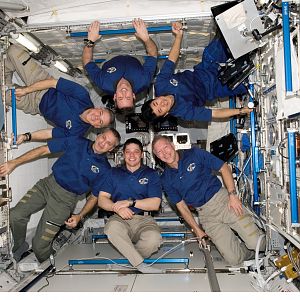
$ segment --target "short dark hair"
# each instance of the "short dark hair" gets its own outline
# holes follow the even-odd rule
[[[115,115],[113,111],[109,108],[103,108],[108,111],[110,118],[110,124],[112,124],[115,120]]]
[[[133,113],[134,113],[134,106],[130,107],[125,107],[121,109],[120,110],[117,106],[115,109],[115,113],[119,114],[126,115]]]
[[[142,153],[143,151],[143,146],[140,140],[139,140],[135,138],[130,138],[127,140],[126,141],[123,146],[123,152],[125,151],[126,147],[130,144],[134,144],[138,145],[140,150],[141,150]]]
[[[152,123],[160,119],[160,117],[157,117],[154,113],[151,107],[152,106],[150,106],[154,99],[151,99],[144,103],[141,109],[142,116],[141,114],[141,116],[144,121]]]
[[[120,134],[119,133],[115,128],[107,127],[105,128],[103,128],[99,134],[102,134],[106,132],[111,131],[117,140],[117,144],[114,146],[116,147],[120,144],[121,138]]]

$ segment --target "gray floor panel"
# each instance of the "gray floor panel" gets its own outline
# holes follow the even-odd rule
[[[211,292],[208,279],[206,274],[174,274],[162,275],[150,274],[148,275],[138,275],[137,277],[132,291],[135,292]]]
[[[218,273],[217,276],[221,291],[224,292],[256,292],[256,290],[251,286],[250,281],[250,277],[248,274],[234,273],[226,274],[222,274]]]
[[[42,289],[42,292],[130,292],[132,288],[135,281],[136,275],[122,275],[107,274],[103,275],[57,275],[53,277],[48,279],[49,285]],[[34,287],[30,289],[30,292],[36,292],[43,286],[47,283],[45,279],[41,279]]]
[[[62,275],[56,275],[48,279],[49,283],[42,291],[47,292],[81,291],[102,292],[165,292],[207,292],[211,291],[207,273],[162,274],[101,274]],[[68,259],[84,259],[101,258],[106,257],[111,259],[122,258],[121,254],[113,247],[109,244],[102,243],[98,244],[87,244],[69,245],[63,248],[57,255],[55,259],[56,270],[69,270]],[[204,256],[197,243],[188,243],[184,244],[172,242],[167,242],[163,244],[158,253],[154,254],[151,258],[157,258],[173,249],[174,246],[178,245],[175,250],[164,257],[168,258],[189,258],[189,269],[205,268]],[[254,291],[250,284],[250,278],[248,274],[234,273],[230,275],[225,273],[216,273],[218,278],[221,291],[231,292],[235,291],[239,292]],[[111,265],[73,265],[74,271],[81,270],[105,270],[120,269],[120,266]],[[225,268],[227,264],[213,247],[211,251],[215,268]],[[155,264],[154,267],[164,269],[183,269],[187,267],[183,264]],[[32,291],[37,291],[48,282],[43,278],[29,290]]]

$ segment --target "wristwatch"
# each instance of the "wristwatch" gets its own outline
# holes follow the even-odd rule
[[[132,202],[130,206],[131,207],[135,207],[136,201],[137,200],[131,200]]]
[[[228,192],[228,196],[233,195],[237,195],[237,193],[234,189],[233,191]]]
[[[93,48],[95,46],[95,42],[92,41],[88,39],[84,39],[84,43],[86,47],[91,48]]]

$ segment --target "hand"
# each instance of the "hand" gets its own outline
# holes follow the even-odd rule
[[[204,237],[208,237],[208,236],[204,231],[199,228],[199,229],[196,233],[197,238],[202,239]]]
[[[206,248],[208,247],[208,243],[209,237],[205,234],[199,241],[200,248],[201,247]]]
[[[132,218],[134,214],[131,209],[124,207],[122,208],[121,208],[117,211],[119,212],[116,212],[121,218],[126,220],[128,219],[132,219]]]
[[[123,200],[121,201],[117,201],[117,202],[113,204],[112,209],[113,211],[117,213],[121,208],[127,208],[131,205],[131,201],[127,200]]]
[[[206,233],[198,227],[197,229],[192,229],[192,231],[194,234],[199,240],[206,236],[207,237],[208,237]]]
[[[71,228],[75,228],[81,220],[81,216],[79,214],[77,215],[73,215],[66,221],[65,222],[66,225]]]
[[[200,246],[205,247],[207,246],[207,242],[206,244],[208,237],[208,236],[204,231],[199,228],[195,233],[198,239],[198,242]]]
[[[20,88],[16,88],[15,91],[16,98],[19,102],[21,99],[19,98],[23,97],[28,94],[28,90],[27,87],[22,87]]]
[[[238,196],[239,195],[229,195],[229,200],[228,207],[230,209],[228,210],[233,209],[235,214],[238,216],[242,216],[243,214],[243,210],[242,203]]]
[[[17,166],[13,160],[12,161],[8,161],[8,162],[1,165],[0,166],[0,176],[4,176],[10,174],[16,167]]]
[[[92,22],[88,28],[88,39],[94,42],[98,40],[101,36],[99,35],[100,27],[100,22],[96,21],[95,21],[93,22]]]
[[[17,136],[17,145],[23,144],[22,143],[27,141],[27,138],[25,134],[21,134]]]
[[[176,22],[172,24],[172,31],[175,36],[182,37],[183,35],[182,24],[180,22]]]
[[[244,108],[240,108],[239,116],[240,115],[242,115],[249,114],[254,110],[247,107],[242,107]]]
[[[132,21],[132,23],[136,31],[135,36],[140,39],[144,42],[146,42],[150,39],[148,31],[146,26],[143,20],[138,18]]]

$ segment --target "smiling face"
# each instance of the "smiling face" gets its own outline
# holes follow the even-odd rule
[[[118,82],[116,90],[114,97],[115,104],[118,109],[131,108],[134,106],[135,95],[133,92],[131,84],[126,80],[123,78]]]
[[[98,135],[93,145],[93,149],[95,153],[102,154],[110,151],[113,150],[118,143],[118,139],[115,136],[111,130],[110,130]]]
[[[90,109],[90,110],[86,116],[86,118],[89,124],[96,128],[100,128],[107,127],[111,122],[111,117],[110,113],[107,109],[101,108],[92,108],[94,109]]]
[[[162,138],[158,140],[157,140],[153,146],[153,151],[154,153],[159,159],[167,164],[172,167],[177,167],[179,159],[178,153],[176,152],[174,144],[171,142],[166,138]]]
[[[163,96],[157,97],[151,102],[150,106],[154,114],[158,117],[162,117],[166,115],[171,109],[174,103],[174,100],[172,96],[168,95],[169,96]]]
[[[138,169],[141,165],[141,160],[143,156],[143,153],[138,145],[134,143],[127,144],[123,151],[124,158],[126,166],[129,170],[133,171]]]

